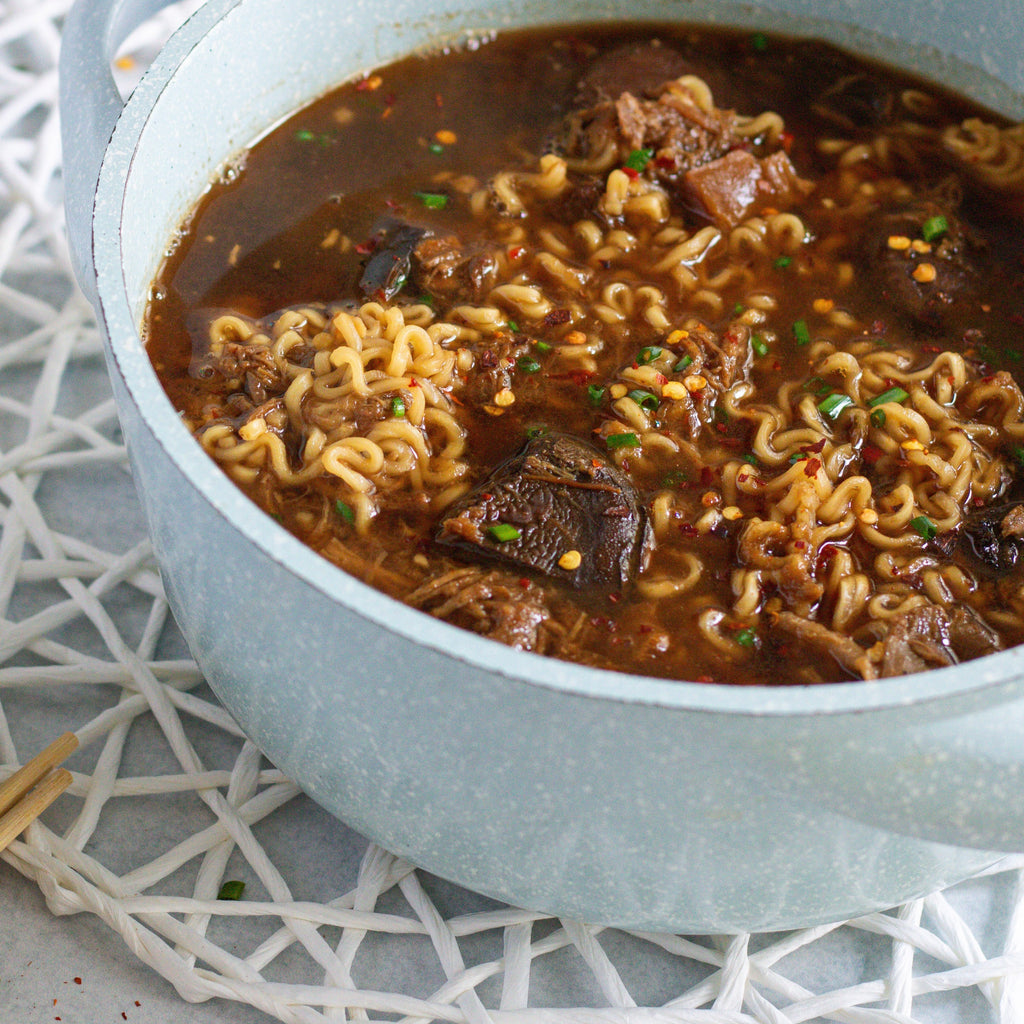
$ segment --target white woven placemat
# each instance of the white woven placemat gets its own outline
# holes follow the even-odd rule
[[[229,1000],[251,1008],[252,1021],[398,1020],[412,1022],[763,1024],[806,1022],[1020,1024],[1024,1019],[1024,857],[1008,858],[987,876],[883,914],[781,936],[743,936],[696,940],[595,928],[498,905],[427,876],[328,819],[261,757],[207,690],[170,619],[127,470],[91,311],[72,286],[62,230],[56,66],[61,20],[70,0],[10,0],[0,8],[0,779],[66,727],[79,735],[73,789],[1,857],[0,888],[15,870],[38,884],[53,915],[88,914],[95,930],[109,929],[134,956],[172,984],[185,1001]],[[134,36],[119,74],[129,83],[181,13],[181,6]],[[5,999],[16,1005],[18,980],[0,962],[0,1020]],[[246,881],[241,901],[215,899],[225,878]],[[62,1019],[47,1005],[38,1020]],[[15,918],[5,928],[33,927]]]

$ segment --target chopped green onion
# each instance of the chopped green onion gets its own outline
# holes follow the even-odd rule
[[[649,148],[632,150],[625,161],[625,166],[637,172],[642,172],[654,156],[654,150]]]
[[[404,417],[406,410],[404,401],[401,397],[395,396],[391,402],[391,415],[397,417]]]
[[[739,302],[734,304],[733,313],[734,311],[734,315],[739,316],[744,312],[745,308],[743,304]]]
[[[587,390],[589,404],[595,407],[599,406],[602,402],[607,388],[596,385],[588,385]]]
[[[666,487],[672,487],[677,486],[688,481],[688,477],[684,470],[674,469],[665,474],[661,481],[661,486]]]
[[[628,432],[608,435],[605,440],[608,448],[613,449],[629,447],[640,447],[640,442],[638,436],[634,433]]]
[[[637,356],[636,362],[641,365],[648,365],[659,357],[662,353],[662,348],[655,346],[646,346],[641,348]]]
[[[223,883],[218,893],[217,900],[239,900],[245,892],[245,883],[240,880],[228,880]]]
[[[421,304],[427,306],[430,310],[435,310],[435,301],[432,295],[426,294],[422,294],[417,301]]]
[[[811,339],[809,330],[806,321],[802,319],[794,322],[792,329],[794,337],[798,345],[805,345],[809,343]]]
[[[774,262],[774,267],[780,269],[784,269],[790,266],[792,262],[792,256],[784,255],[777,258]]]
[[[748,627],[737,632],[734,637],[735,640],[739,645],[750,648],[755,646],[757,636],[755,630]]]
[[[1024,466],[1024,446],[1018,446],[1013,447],[1013,454],[1018,464]]]
[[[650,411],[657,410],[659,403],[659,399],[651,392],[645,390],[638,389],[628,392],[628,397],[634,401],[639,406]]]
[[[877,428],[883,428],[886,422],[886,416],[885,411],[879,408],[873,410],[870,415],[870,421],[872,425]]]
[[[769,351],[768,345],[761,335],[754,334],[751,339],[751,347],[758,356],[763,357],[767,355]]]
[[[307,142],[312,141],[316,138],[316,134],[312,131],[308,129],[301,129],[301,130],[296,131],[294,138],[298,141]]]
[[[445,209],[448,203],[449,197],[443,193],[439,193],[418,191],[413,193],[427,209],[441,210]]]
[[[821,376],[813,376],[805,383],[804,388],[819,397],[831,394],[833,390],[831,386]]]
[[[939,214],[929,218],[922,225],[921,232],[923,239],[928,242],[934,241],[940,238],[949,231],[949,225],[947,220],[944,215]]]
[[[539,340],[534,340],[534,346],[537,351],[542,354],[550,352],[552,349],[552,345],[546,342]]]
[[[519,333],[519,327],[518,323],[512,320],[508,320],[506,325],[511,332],[515,333]]]
[[[515,527],[510,524],[498,522],[487,527],[487,531],[494,540],[500,543],[508,542],[518,539],[521,535],[520,531]]]
[[[525,433],[528,439],[533,440],[548,433],[548,428],[543,425],[536,425],[527,428]]]
[[[523,355],[518,358],[516,364],[517,368],[524,373],[533,374],[541,371],[541,364],[529,356]]]
[[[844,410],[854,405],[854,401],[850,396],[843,393],[834,393],[827,396],[818,406],[819,412],[835,421]]]
[[[741,458],[744,463],[754,466],[759,466],[759,461],[756,455],[750,451],[742,455]]]
[[[335,502],[335,511],[340,517],[350,524],[354,523],[355,517],[353,509],[346,503],[340,499]]]
[[[927,517],[921,514],[910,521],[910,525],[923,539],[928,540],[933,539],[937,534],[937,526]]]
[[[433,154],[438,155],[442,154],[444,151],[444,147],[441,143],[437,142],[432,142],[428,147],[429,151]]]
[[[768,40],[765,34],[761,32],[757,32],[752,36],[750,41],[752,49],[757,52],[763,52],[767,50],[768,46]]]
[[[686,369],[694,362],[690,355],[684,355],[673,367],[673,372],[680,372]]]
[[[873,408],[890,402],[897,403],[901,403],[908,397],[908,393],[900,387],[892,387],[868,402],[869,407]]]
[[[789,460],[790,464],[795,464],[796,462],[808,460],[809,456],[804,452],[797,452],[790,455]]]

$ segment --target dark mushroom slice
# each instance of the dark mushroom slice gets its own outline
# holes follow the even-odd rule
[[[360,291],[366,299],[387,302],[400,291],[408,279],[412,265],[412,255],[417,245],[428,233],[427,229],[390,218],[376,224],[371,237],[375,247],[365,264],[359,284]]]
[[[652,543],[652,532],[639,497],[628,476],[589,443],[565,434],[547,434],[529,441],[522,451],[499,467],[488,480],[449,509],[435,534],[437,542],[472,559],[491,561],[542,574],[576,588],[618,589],[631,580],[645,563]]]
[[[1004,575],[1019,567],[1024,568],[1024,502],[1010,502],[982,509],[965,517],[955,541],[954,552],[961,555],[971,567],[987,575]]]

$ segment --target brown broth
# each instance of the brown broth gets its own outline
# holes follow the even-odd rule
[[[896,97],[912,89],[931,98],[922,121],[930,130],[973,117],[1004,124],[960,97],[890,68],[864,63],[819,43],[707,27],[572,26],[509,33],[476,47],[410,57],[318,100],[261,138],[202,199],[157,277],[146,323],[146,343],[170,400],[198,430],[219,400],[202,368],[210,320],[221,310],[261,319],[294,304],[355,302],[366,255],[362,245],[383,215],[406,218],[472,242],[488,227],[469,215],[465,198],[449,185],[463,175],[484,183],[506,168],[532,168],[575,103],[577,84],[599,55],[657,36],[711,87],[716,107],[752,114],[771,108],[785,120],[787,155],[802,176],[817,183],[812,195],[791,208],[807,226],[809,240],[796,258],[756,263],[761,280],[725,283],[718,313],[697,312],[720,337],[760,293],[773,296],[767,323],[771,351],[747,357],[745,375],[762,402],[771,402],[788,380],[819,401],[808,346],[796,323],[839,346],[862,344],[914,353],[915,367],[927,367],[938,351],[955,351],[978,379],[1018,367],[1022,321],[1019,195],[1006,199],[927,147],[892,170],[864,175],[859,187],[898,176],[912,194],[931,195],[955,177],[962,196],[958,216],[984,243],[975,256],[980,272],[973,299],[935,330],[878,305],[878,284],[857,268],[840,295],[825,290],[836,278],[830,262],[856,263],[848,250],[872,210],[856,214],[824,138],[865,143],[910,119],[905,111],[875,126],[842,126],[807,104],[831,81],[862,73]],[[572,657],[605,667],[671,678],[769,684],[850,678],[856,673],[822,659],[820,650],[774,628],[781,584],[767,585],[752,615],[736,616],[737,525],[726,518],[710,529],[697,527],[709,509],[738,506],[743,522],[772,516],[771,502],[751,493],[726,506],[721,483],[723,466],[752,450],[754,423],[724,414],[721,405],[706,433],[703,457],[619,459],[649,506],[662,492],[671,494],[674,528],[658,537],[646,576],[676,571],[681,552],[693,552],[704,563],[701,585],[684,600],[644,598],[633,585],[611,592],[570,592],[536,579],[584,638]],[[638,316],[606,331],[599,373],[584,379],[563,369],[519,376],[515,404],[498,414],[468,402],[459,411],[468,431],[472,479],[477,482],[520,448],[530,428],[558,429],[589,438],[609,418],[609,408],[588,402],[587,384],[603,384],[647,346],[666,346],[666,332]],[[404,597],[378,570],[424,578],[423,561],[433,573],[460,563],[431,542],[439,512],[407,494],[381,510],[366,537],[356,540],[343,516],[310,530],[300,510],[334,500],[322,483],[282,498],[266,478],[245,490],[302,539],[330,555],[332,539],[359,551],[368,581]],[[894,580],[877,574],[878,551],[857,531],[838,541],[817,544],[818,574],[824,580],[836,548],[844,548],[878,593],[917,594],[932,601],[938,585],[908,557]],[[635,287],[649,281],[665,291],[667,319],[675,324],[694,313],[691,294],[672,294],[640,252],[614,269]],[[989,604],[1006,600],[1006,583],[974,572],[969,589],[951,596],[984,615]],[[720,608],[734,649],[722,650],[697,627],[697,615]],[[880,493],[888,486],[884,473],[872,475],[870,438],[839,435]],[[994,496],[1005,503],[1016,496],[1014,446],[1004,437],[997,445],[1007,468]],[[865,650],[885,637],[864,613],[850,630]],[[452,198],[443,210],[427,208],[416,194],[437,192],[440,173]],[[809,618],[834,626],[828,595],[810,601]],[[1007,645],[1024,638],[1024,625],[1003,619],[994,627]],[[559,325],[533,324],[531,338],[561,337]],[[830,301],[850,314],[847,333],[830,314]],[[324,241],[339,232],[355,243],[346,250]],[[811,466],[819,454],[806,443],[796,457]],[[688,224],[703,223],[681,207]],[[923,538],[914,555],[930,552]]]

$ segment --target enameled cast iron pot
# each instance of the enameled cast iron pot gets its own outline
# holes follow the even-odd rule
[[[138,336],[151,279],[176,226],[223,162],[282,116],[335,83],[444,35],[533,23],[604,18],[714,20],[818,35],[938,76],[1015,117],[1024,116],[1024,22],[1018,0],[774,0],[757,9],[683,0],[531,0],[518,6],[474,0],[211,0],[173,37],[123,110],[108,69],[114,49],[132,27],[164,5],[160,0],[81,0],[67,20],[61,67],[69,228],[78,274],[108,337],[109,366],[136,480],[175,615],[209,682],[249,736],[318,802],[368,836],[437,874],[513,903],[599,922],[694,932],[778,929],[839,919],[882,908],[964,878],[1024,844],[1024,649],[1013,649],[965,665],[898,679],[801,688],[734,688],[667,682],[594,670],[521,653],[431,619],[364,586],[314,555],[243,497],[186,432],[158,385]]]

